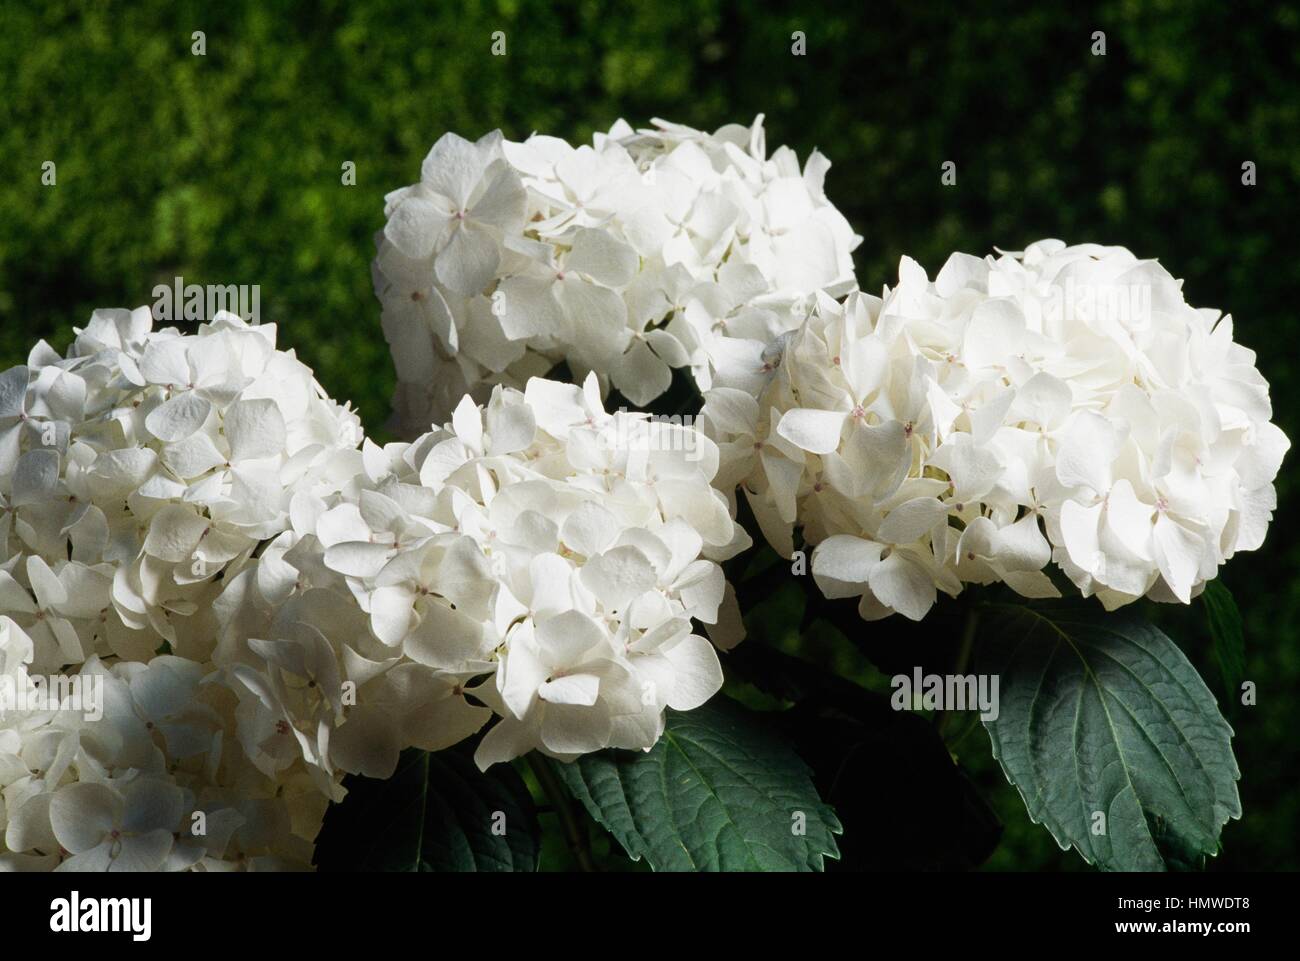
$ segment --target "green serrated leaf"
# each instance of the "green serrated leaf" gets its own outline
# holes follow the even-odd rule
[[[989,605],[978,664],[980,671],[999,676],[999,714],[986,722],[995,755],[1024,800],[1032,819],[1047,827],[1064,850],[1073,846],[1086,860],[1106,870],[1159,870],[1195,866],[1217,851],[1221,826],[1241,813],[1236,783],[1240,773],[1231,749],[1232,731],[1205,685],[1181,651],[1168,637],[1130,612],[1104,613],[1091,604],[1059,603]]]
[[[315,862],[321,871],[431,872],[536,871],[541,843],[535,808],[526,784],[510,765],[496,765],[484,773],[478,770],[469,751],[455,748],[434,753],[411,750],[404,752],[394,776],[386,780],[347,777],[348,797],[328,809],[317,843]]]
[[[842,830],[833,810],[819,799],[807,766],[761,716],[721,696],[691,712],[669,711],[664,735],[650,752],[604,751],[558,767],[567,787],[597,821],[610,831],[634,860],[644,857],[655,871],[823,871],[825,856],[839,857],[834,835]]]
[[[1231,592],[1220,580],[1210,580],[1201,595],[1213,642],[1213,650],[1227,694],[1234,699],[1240,696],[1241,686],[1245,673],[1245,660],[1244,637],[1242,617]]]

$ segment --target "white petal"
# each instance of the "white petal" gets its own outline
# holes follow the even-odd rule
[[[1022,339],[1025,328],[1025,318],[1018,305],[1010,298],[995,298],[980,301],[973,311],[964,335],[963,360],[970,366],[976,368],[1001,364],[1007,356],[1009,349],[1017,346]]]
[[[1002,462],[994,450],[977,446],[969,435],[959,434],[937,448],[927,463],[947,473],[953,485],[953,499],[958,502],[967,502],[981,498],[991,490],[1002,474]]]
[[[141,778],[124,785],[120,790],[125,804],[122,826],[125,831],[136,832],[145,832],[162,829],[169,834],[177,829],[184,812],[184,794],[180,788],[165,781],[152,778]]]
[[[194,509],[185,505],[170,504],[163,507],[153,518],[143,548],[146,553],[160,560],[171,563],[181,563],[190,559],[209,526],[209,521],[198,515]]]
[[[0,373],[0,419],[17,418],[24,412],[25,400],[31,371],[25,366],[17,366]]]
[[[453,413],[452,424],[454,430],[461,441],[472,449],[481,449],[483,433],[482,416],[478,406],[469,395],[465,395],[457,405]]]
[[[716,388],[705,393],[704,414],[722,434],[739,435],[752,435],[756,429],[759,416],[759,406],[753,396],[744,391],[733,388]]]
[[[324,564],[331,569],[347,576],[364,578],[373,577],[378,574],[393,556],[395,550],[384,545],[365,542],[344,542],[330,547],[325,551]]]
[[[145,421],[146,428],[157,438],[167,443],[175,443],[186,439],[203,426],[213,408],[210,402],[192,391],[188,391],[172,398],[150,412]]]
[[[551,704],[546,707],[540,732],[542,741],[547,749],[558,754],[583,754],[603,749],[608,743],[611,731],[609,711],[599,704],[589,707]]]
[[[400,587],[380,587],[371,594],[371,628],[380,641],[390,647],[394,647],[401,643],[412,627],[414,615],[413,596],[408,589]]]
[[[188,384],[192,376],[188,356],[188,346],[181,337],[152,339],[145,348],[139,366],[140,372],[150,383],[160,385],[183,386]]]
[[[237,401],[227,409],[224,419],[225,432],[231,448],[232,461],[264,458],[286,453],[286,428],[283,414],[275,401],[267,399]]]
[[[413,193],[406,196],[394,210],[384,229],[384,237],[406,257],[422,261],[432,255],[445,233],[451,214],[445,202],[429,196]]]
[[[422,163],[421,180],[430,190],[446,198],[455,205],[462,206],[468,203],[472,192],[482,178],[491,159],[491,151],[483,149],[487,144],[480,145],[451,132],[442,135],[429,151]]]
[[[725,589],[723,600],[719,608],[717,623],[705,626],[712,643],[720,650],[729,651],[746,638],[746,631],[733,586],[727,582]]]
[[[537,737],[531,726],[503,717],[481,740],[474,756],[475,763],[481,771],[485,771],[495,763],[508,762],[529,752],[537,746]]]
[[[28,577],[40,608],[47,610],[59,609],[68,602],[68,594],[64,585],[40,556],[28,556],[26,566]]]
[[[682,367],[690,364],[690,355],[687,349],[677,337],[662,328],[655,328],[645,332],[644,337],[646,341],[657,355],[671,367]]]
[[[540,655],[535,642],[534,629],[531,621],[526,621],[511,631],[505,656],[500,659],[495,679],[504,710],[499,713],[523,719],[533,710],[537,697],[537,690],[546,680],[552,668]]]
[[[174,843],[174,834],[172,830],[164,829],[157,829],[144,833],[122,837],[108,870],[112,872],[124,872],[135,873],[159,871],[165,863]]]
[[[1080,411],[1071,419],[1062,436],[1057,454],[1056,469],[1058,480],[1067,487],[1085,486],[1098,493],[1104,493],[1109,489],[1111,481],[1111,466],[1119,451],[1119,437],[1117,429],[1104,417],[1090,411]]]
[[[904,544],[911,543],[921,538],[946,517],[948,513],[948,506],[933,497],[921,497],[909,500],[894,508],[880,525],[876,536],[883,542],[895,544]]]
[[[574,339],[573,350],[592,367],[605,367],[622,353],[629,332],[627,326],[627,307],[623,299],[612,290],[575,279],[571,276],[556,286],[556,294],[572,327]]]
[[[481,622],[443,604],[431,603],[424,608],[420,626],[406,637],[403,652],[417,663],[444,670],[460,670],[469,662],[478,660],[486,655],[484,626]]]
[[[1154,547],[1159,569],[1166,583],[1180,601],[1185,604],[1191,601],[1190,592],[1196,581],[1205,544],[1202,538],[1173,521],[1166,514],[1161,513],[1153,528]]]
[[[480,198],[475,201],[470,212],[472,219],[478,223],[492,226],[507,234],[519,232],[522,228],[527,206],[527,193],[517,173],[506,164],[498,163],[496,172]]]
[[[355,504],[342,504],[321,515],[317,523],[315,532],[322,545],[327,548],[343,542],[367,540],[373,532],[361,517],[359,509]]]
[[[1098,528],[1103,508],[1101,503],[1088,507],[1071,500],[1066,500],[1061,506],[1059,522],[1063,541],[1070,559],[1080,569],[1090,574],[1097,574],[1102,560],[1100,553]]]
[[[16,808],[11,807],[8,812],[8,822],[4,835],[4,842],[10,851],[23,852],[42,847],[47,853],[53,853],[57,841],[50,826],[49,809],[53,794],[38,794],[29,797]]]
[[[560,539],[573,552],[584,557],[593,557],[602,553],[614,540],[622,529],[616,517],[608,510],[593,501],[583,504],[566,518],[561,528]]]
[[[628,284],[635,275],[639,262],[638,256],[632,248],[611,236],[607,231],[580,227],[575,235],[571,251],[565,264],[565,269],[583,273],[607,287],[618,287]]]
[[[593,651],[598,651],[606,644],[606,633],[594,620],[577,611],[567,611],[538,622],[536,629],[536,638],[538,646],[546,663],[557,668],[577,665]]]
[[[986,281],[989,266],[981,259],[967,254],[953,253],[946,262],[934,280],[936,290],[941,297],[951,297],[964,287],[977,287]]]
[[[1068,384],[1044,371],[1035,374],[1018,389],[1013,404],[1014,415],[1046,428],[1053,428],[1063,421],[1068,413],[1072,402],[1072,393]]]
[[[440,282],[450,290],[468,296],[480,293],[493,279],[500,261],[500,245],[487,229],[470,221],[464,221],[452,233],[451,240],[438,256],[435,263],[435,272]]]
[[[672,381],[672,375],[668,364],[652,350],[643,338],[635,338],[627,350],[616,363],[610,373],[614,386],[636,406],[645,407],[669,388]]]
[[[207,433],[199,431],[179,443],[165,445],[162,454],[163,464],[178,477],[186,480],[198,477],[227,462],[227,458],[221,454]],[[116,454],[139,453],[148,453],[152,455],[154,451],[124,451],[112,452]],[[96,462],[96,469],[106,457],[101,457]],[[141,477],[140,481],[130,487],[135,487],[145,479]],[[127,478],[123,477],[122,482],[126,482]]]
[[[834,535],[819,544],[813,552],[812,567],[814,578],[825,596],[831,599],[859,595],[867,583],[871,572],[879,562],[884,545],[876,542],[848,535]]]
[[[600,682],[596,675],[580,673],[560,677],[543,683],[537,690],[540,698],[552,704],[593,706],[598,698]]]
[[[52,828],[61,846],[73,854],[92,850],[101,844],[107,835],[120,824],[123,813],[122,799],[117,793],[105,785],[89,782],[79,782],[59,788],[50,804],[50,819]]]
[[[498,318],[504,335],[511,340],[518,340],[539,336],[563,337],[566,331],[566,320],[552,292],[554,280],[550,278],[543,279],[526,276],[517,276],[504,279],[494,294],[494,303],[500,304]]]
[[[655,587],[657,576],[651,562],[641,550],[629,546],[615,548],[593,558],[582,568],[580,576],[583,585],[595,595],[607,611],[622,611],[633,598]]]
[[[933,579],[919,563],[909,558],[901,552],[895,551],[872,569],[869,579],[871,591],[879,601],[914,621],[920,621],[934,604],[937,594]]]
[[[485,615],[497,584],[490,565],[480,548],[473,538],[466,536],[457,539],[447,551],[440,564],[436,581],[437,591],[463,611],[475,616]],[[555,585],[545,585],[551,589]]]
[[[698,635],[690,635],[671,648],[665,655],[676,671],[676,677],[667,701],[669,707],[681,711],[692,710],[704,703],[720,690],[724,679],[721,665],[713,645]]]
[[[1126,479],[1121,479],[1115,483],[1107,497],[1106,506],[1106,523],[1116,538],[1132,553],[1143,560],[1149,561],[1153,559],[1151,551],[1152,525],[1155,512],[1154,506],[1139,501],[1130,482]]]
[[[1052,547],[1040,528],[1038,515],[1030,513],[1010,525],[1000,529],[997,538],[997,559],[1000,564],[1011,570],[1026,571],[1038,571],[1050,561]]]
[[[16,506],[39,504],[53,494],[57,488],[60,470],[60,457],[57,451],[43,448],[29,451],[18,460],[12,479],[11,505]]]
[[[487,453],[495,456],[515,453],[527,449],[533,442],[536,432],[536,421],[532,410],[525,404],[490,404],[486,410],[487,430],[491,439]]]
[[[824,454],[838,449],[840,436],[846,417],[842,412],[795,408],[785,412],[777,427],[777,434],[803,450],[816,454]]]
[[[478,732],[494,715],[489,708],[471,705],[463,697],[449,696],[439,701],[424,704],[420,709],[403,717],[403,729],[409,744],[421,750],[435,752],[454,745]]]
[[[401,719],[379,708],[364,708],[353,712],[346,721],[333,732],[330,741],[330,759],[341,771],[371,778],[386,779],[392,776],[398,764],[402,745],[400,731]]]
[[[1046,574],[1041,571],[1005,571],[1002,576],[1004,582],[1022,596],[1032,598],[1056,598],[1062,595]]]
[[[1253,442],[1244,449],[1234,465],[1246,489],[1255,489],[1273,483],[1280,469],[1284,456],[1291,446],[1289,440],[1281,429],[1274,424],[1265,422],[1257,425]]]
[[[38,608],[28,591],[21,586],[7,571],[0,570],[0,612],[26,614],[34,614],[38,613]],[[8,622],[7,626],[12,630],[20,630],[15,623]],[[0,625],[5,625],[6,621],[0,619]]]

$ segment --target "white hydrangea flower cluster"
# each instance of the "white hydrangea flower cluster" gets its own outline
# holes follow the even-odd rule
[[[1119,248],[1046,240],[1019,253],[981,259],[957,253],[931,282],[916,262],[903,258],[898,286],[878,298],[854,293],[842,305],[824,297],[804,327],[775,344],[771,360],[780,364],[758,395],[722,386],[706,394],[705,421],[722,448],[721,488],[743,487],[766,538],[783,556],[792,556],[795,524],[814,550],[812,572],[827,597],[861,596],[860,613],[869,620],[898,612],[919,621],[942,591],[955,596],[965,583],[1003,582],[1027,597],[1058,595],[1043,567],[1053,560],[1080,590],[1112,609],[1143,596],[1187,603],[1235,552],[1260,547],[1277,501],[1273,484],[1289,441],[1273,423],[1267,384],[1255,366],[1255,353],[1233,342],[1232,318],[1185,304],[1180,284],[1159,265]]]
[[[228,689],[210,682],[210,666],[164,654],[147,663],[123,660],[109,666],[93,655],[77,675],[88,691],[91,679],[102,685],[93,713],[86,712],[87,701],[57,700],[46,707],[0,710],[0,871],[156,871],[307,870],[326,802],[303,771],[274,781],[263,776],[246,758],[234,737],[236,699]],[[33,640],[8,617],[0,617],[0,680],[11,697],[32,697],[39,689],[26,671],[34,650]]]
[[[439,750],[474,734],[499,715],[477,749],[481,768],[536,750],[564,760],[611,746],[649,750],[663,731],[665,707],[690,710],[717,692],[723,678],[714,645],[692,631],[692,619],[705,623],[719,647],[736,643],[739,618],[717,562],[747,547],[749,540],[732,520],[725,498],[710,485],[719,464],[716,446],[694,428],[627,413],[605,414],[594,375],[581,387],[533,378],[523,392],[498,386],[482,409],[465,397],[448,425],[409,443],[366,447],[364,473],[336,498],[298,495],[292,510],[294,530],[283,539],[272,574],[247,572],[240,577],[239,617],[220,654],[241,687],[242,712],[266,770],[302,759],[327,786],[339,771],[389,777],[404,747]],[[336,698],[340,678],[355,693],[350,703]],[[239,636],[277,638],[239,644]]]
[[[258,549],[288,528],[294,495],[335,492],[361,469],[361,428],[356,415],[328,398],[292,352],[278,351],[274,325],[255,326],[223,311],[192,335],[154,329],[150,309],[96,311],[64,358],[41,342],[25,364],[0,373],[0,661],[5,670],[0,703],[0,867],[132,868],[306,865],[325,802],[290,803],[311,781],[304,768],[271,781],[237,751],[234,693],[212,682],[222,594],[238,572],[259,566]],[[74,675],[104,677],[107,714],[98,720],[51,704],[34,710],[24,696],[35,681]],[[210,817],[201,836],[185,828],[196,811]]]
[[[534,379],[523,392],[498,387],[482,410],[465,397],[445,428],[385,449],[363,442],[355,415],[327,398],[300,363],[275,349],[275,331],[222,314],[192,337],[153,329],[148,311],[97,311],[65,359],[40,344],[25,365],[0,375],[4,563],[0,579],[0,869],[119,870],[304,869],[328,802],[342,800],[345,773],[389,777],[405,747],[440,751],[476,733],[498,714],[477,751],[481,767],[537,749],[565,760],[610,746],[650,749],[663,731],[665,708],[691,709],[713,695],[723,683],[716,645],[734,645],[743,631],[718,563],[749,545],[712,481],[720,464],[716,446],[689,424],[603,410],[595,375],[580,387]],[[713,643],[693,632],[693,619],[709,625]]]
[[[644,406],[668,389],[672,368],[688,367],[702,390],[717,384],[755,389],[752,375],[731,383],[727,374],[748,371],[772,338],[799,325],[816,291],[842,296],[855,286],[850,254],[861,240],[823,193],[827,159],[815,150],[803,166],[787,146],[767,156],[761,115],[751,127],[727,125],[711,135],[657,120],[655,129],[636,132],[623,121],[577,148],[558,138],[535,134],[522,143],[508,142],[496,131],[473,144],[449,132],[437,142],[424,161],[420,182],[390,193],[372,272],[400,382],[394,402],[396,427],[410,438],[445,420],[465,392],[483,402],[495,383],[518,387],[565,361],[577,382],[593,370],[637,406]]]
[[[277,351],[275,325],[253,326],[224,311],[188,337],[172,329],[153,331],[150,310],[97,310],[64,359],[43,343],[34,348],[27,364],[0,373],[0,490],[4,523],[0,530],[0,613],[12,617],[35,640],[34,670],[46,672],[83,663],[93,654],[145,661],[166,641],[177,655],[204,661],[212,651],[211,605],[227,573],[247,563],[258,545],[288,528],[291,497],[298,491],[336,490],[359,469],[362,432],[357,415],[329,399],[294,353]]]

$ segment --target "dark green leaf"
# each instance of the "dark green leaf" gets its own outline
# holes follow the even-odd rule
[[[1201,596],[1213,641],[1213,649],[1226,691],[1233,701],[1240,696],[1245,670],[1245,656],[1242,617],[1231,592],[1220,580],[1210,580]]]
[[[527,787],[513,767],[499,763],[483,773],[477,769],[468,750],[455,748],[432,754],[414,750],[404,751],[394,776],[387,780],[347,777],[348,797],[328,809],[317,844],[316,863],[321,871],[534,871],[538,865],[539,833],[534,805]]]
[[[822,871],[825,856],[838,857],[834,835],[842,830],[833,810],[819,799],[805,764],[765,718],[719,696],[703,707],[683,714],[669,710],[666,733],[649,753],[606,750],[558,767],[568,788],[598,822],[609,830],[634,860],[644,857],[656,871]]]
[[[986,723],[997,759],[1022,796],[1032,819],[1047,826],[1063,849],[1072,846],[1091,863],[1108,870],[1159,870],[1197,865],[1217,850],[1221,826],[1241,813],[1236,784],[1239,772],[1230,744],[1232,729],[1219,713],[1214,698],[1181,651],[1164,634],[1127,611],[1105,614],[1091,602],[990,605],[979,663],[980,671],[999,676],[999,715]]]

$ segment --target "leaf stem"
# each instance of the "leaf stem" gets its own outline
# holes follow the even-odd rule
[[[575,814],[566,790],[560,782],[552,767],[552,761],[534,750],[527,755],[527,760],[544,792],[548,797],[565,833],[566,841],[574,857],[584,872],[595,872],[599,870],[592,857],[586,832]]]

